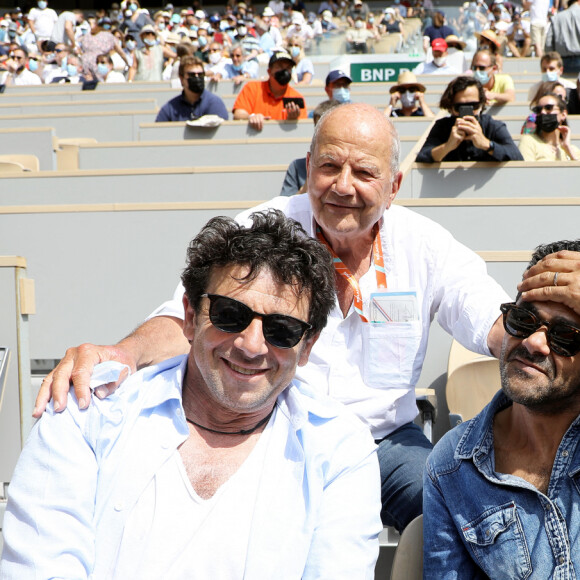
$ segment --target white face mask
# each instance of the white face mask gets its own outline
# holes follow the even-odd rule
[[[435,57],[433,60],[434,64],[438,67],[443,67],[441,66],[445,65],[447,58],[446,56],[443,56],[439,57]]]
[[[361,20],[355,22],[355,27],[358,29],[362,29],[364,25],[364,24]]]
[[[220,61],[221,57],[221,53],[219,52],[213,52],[209,54],[209,62],[212,64],[216,64]]]

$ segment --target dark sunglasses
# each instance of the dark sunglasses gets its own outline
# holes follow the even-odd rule
[[[487,66],[488,65],[472,65],[471,69],[474,71],[484,71],[491,67],[491,65]]]
[[[313,327],[309,324],[291,316],[279,314],[263,314],[255,312],[245,304],[237,300],[225,296],[214,294],[203,294],[202,297],[206,297],[210,300],[209,317],[212,324],[221,331],[229,333],[240,333],[248,327],[256,316],[262,319],[262,329],[265,340],[274,347],[285,349],[292,348],[298,344],[306,331]]]
[[[537,331],[543,326],[547,328],[546,336],[547,342],[551,350],[555,353],[562,356],[569,357],[576,355],[580,350],[580,329],[569,324],[560,321],[550,322],[540,319],[532,312],[513,303],[505,303],[500,306],[503,317],[504,327],[507,333],[514,337],[523,339],[528,337]]]
[[[476,110],[480,108],[480,102],[459,102],[453,104],[453,109],[458,112],[459,107],[464,106],[470,107]]]
[[[541,114],[544,109],[547,113],[551,113],[555,110],[553,109],[559,110],[559,108],[557,104],[548,104],[541,106],[542,105],[537,105],[531,108],[532,112],[536,114]]]

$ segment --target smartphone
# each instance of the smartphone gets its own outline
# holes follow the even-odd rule
[[[304,109],[305,107],[304,99],[300,97],[284,97],[283,99],[283,103],[284,107],[290,103],[295,103],[300,109]]]
[[[472,105],[466,105],[458,105],[457,108],[457,112],[459,117],[472,116],[474,116],[474,109]]]
[[[85,80],[82,84],[82,91],[93,90],[95,90],[98,84],[98,80]]]

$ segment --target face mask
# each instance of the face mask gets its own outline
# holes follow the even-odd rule
[[[243,37],[244,36],[247,34],[247,28],[244,26],[238,28],[238,35]]]
[[[285,86],[286,85],[290,82],[291,78],[291,71],[286,69],[282,69],[284,70],[278,70],[278,71],[274,73],[274,77],[277,82],[281,85]]]
[[[300,55],[300,47],[296,46],[292,46],[290,52],[292,57],[294,58],[298,58]]]
[[[108,65],[107,65],[103,63],[99,63],[97,66],[97,71],[98,75],[102,77],[106,77],[109,71]]]
[[[43,10],[47,8],[47,2],[43,0],[40,0],[37,5],[40,10]]]
[[[545,82],[555,82],[559,80],[559,76],[558,71],[546,71],[546,72],[542,74],[542,81]]]
[[[209,61],[210,63],[215,65],[216,64],[220,61],[221,57],[221,56],[220,52],[213,52],[209,54]]]
[[[473,72],[473,77],[483,85],[487,84],[489,81],[489,75],[487,71],[483,71],[477,70]]]
[[[362,29],[364,25],[364,24],[361,20],[355,22],[355,28],[360,29]]]
[[[158,30],[165,30],[166,27],[165,22],[161,22],[157,24]]]
[[[129,6],[129,11],[130,9],[133,13],[138,9],[137,4],[133,3],[132,2]]]
[[[143,39],[144,44],[145,44],[150,47],[152,47],[156,45],[157,43],[156,39],[146,38],[147,39]]]
[[[333,88],[332,91],[333,99],[341,103],[345,103],[350,102],[350,89],[345,87],[341,87],[339,88]]]
[[[434,64],[438,67],[443,67],[441,66],[445,65],[447,58],[444,56],[440,56],[442,57],[435,57],[433,60]]]
[[[226,20],[222,20],[221,22],[220,20],[220,29],[222,32],[226,30],[229,26],[228,22]]]
[[[374,18],[370,18],[369,17],[368,22],[372,24],[373,22],[374,24]]]
[[[67,73],[69,77],[72,77],[77,76],[78,72],[78,70],[76,66],[74,65],[67,65]]]
[[[102,28],[105,30],[109,30],[111,29],[111,25],[109,24],[103,24]]]
[[[61,66],[62,70],[66,70],[67,66],[67,56],[63,57],[63,58],[61,62]]]
[[[204,47],[207,45],[207,39],[205,36],[201,36],[199,37],[198,38],[198,42],[199,46],[203,48]]]
[[[195,31],[197,32],[199,28],[197,25],[191,25],[190,28],[190,30]]]
[[[35,60],[31,59],[30,61],[29,59],[29,70],[32,72],[36,71],[38,68],[38,62]]]
[[[559,124],[558,118],[556,113],[541,113],[536,116],[536,126],[538,130],[543,132],[550,133],[554,131],[558,128]]]
[[[236,36],[236,30],[234,29],[228,29],[227,32],[228,36],[232,39],[234,39]]]
[[[204,77],[203,75],[199,77],[190,77],[187,79],[188,89],[195,93],[200,94],[204,91],[205,85]]]
[[[415,104],[416,96],[415,92],[407,91],[405,91],[405,92],[401,94],[401,102],[403,107],[409,108],[414,106]]]
[[[232,66],[233,70],[237,72],[241,72],[243,67],[243,65],[236,65],[232,64]]]
[[[133,51],[136,47],[136,42],[132,40],[128,40],[126,43],[126,48],[131,51]]]

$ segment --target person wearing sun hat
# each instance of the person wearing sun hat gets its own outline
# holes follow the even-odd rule
[[[447,36],[445,40],[448,46],[448,63],[455,68],[463,72],[467,71],[469,69],[469,65],[465,57],[464,51],[467,44],[457,36],[453,34]]]
[[[415,74],[409,71],[404,71],[399,74],[397,83],[390,88],[391,97],[390,102],[383,113],[388,117],[415,116],[435,116],[425,101],[424,96],[426,89],[424,85],[418,82]],[[402,106],[399,108],[394,108],[399,101]]]
[[[502,48],[502,42],[496,33],[492,29],[487,29],[480,32],[476,32],[475,35],[478,39],[478,50],[489,50],[496,58],[496,65],[499,73],[501,72],[503,67]]]

